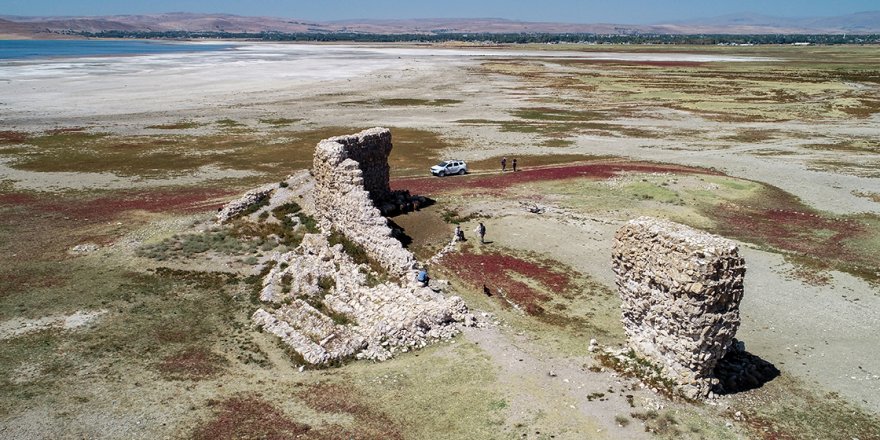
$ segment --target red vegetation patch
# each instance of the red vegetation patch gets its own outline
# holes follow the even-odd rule
[[[703,210],[707,216],[715,220],[715,233],[761,245],[766,244],[783,251],[788,251],[794,262],[819,270],[837,269],[873,282],[880,282],[880,254],[874,249],[878,231],[875,226],[880,220],[876,215],[862,214],[856,217],[833,216],[813,210],[794,196],[774,187],[765,187],[758,196],[749,201],[749,205],[724,204],[717,206],[704,206]]]
[[[2,130],[4,131],[0,131],[0,142],[17,143],[24,142],[27,138],[27,134],[25,133],[7,130]]]
[[[363,404],[360,397],[350,389],[334,384],[321,383],[310,386],[298,393],[298,397],[314,410],[326,413],[344,413],[353,416],[357,422],[350,428],[337,425],[332,425],[313,433],[307,438],[322,439],[380,439],[395,440],[403,438],[393,421],[383,413],[374,409],[370,406]]]
[[[596,179],[607,179],[625,172],[648,173],[709,174],[721,174],[710,170],[670,165],[635,163],[590,163],[565,166],[558,166],[535,168],[528,168],[522,171],[485,175],[486,174],[461,177],[453,176],[444,178],[432,177],[399,179],[391,182],[392,189],[399,190],[405,189],[415,194],[430,195],[447,191],[466,188],[482,190],[502,189],[530,182],[548,181],[579,178]]]
[[[513,256],[491,253],[485,254],[457,253],[444,256],[443,265],[454,269],[456,274],[466,282],[477,287],[485,285],[493,296],[500,296],[502,291],[504,296],[531,315],[542,315],[545,311],[541,305],[550,300],[548,296],[525,283],[511,278],[512,273],[539,283],[549,291],[555,293],[565,293],[574,287],[571,281],[571,275],[553,268],[552,262],[531,262]]]
[[[793,252],[822,261],[838,261],[850,264],[865,265],[874,265],[880,262],[849,246],[850,242],[868,232],[864,224],[856,220],[828,217],[823,216],[809,210],[771,209],[738,206],[730,204],[722,204],[714,209],[711,214],[715,218],[719,233],[754,243],[762,244],[766,243],[779,249]]]
[[[74,219],[85,219],[103,221],[115,218],[124,211],[143,210],[151,212],[176,212],[189,213],[216,209],[224,204],[220,198],[230,196],[234,191],[219,189],[185,188],[142,191],[119,191],[106,196],[94,198],[78,198],[48,195],[40,197],[33,195],[16,193],[0,194],[0,206],[25,207],[33,211],[53,214]]]
[[[182,379],[197,380],[206,378],[214,375],[220,371],[223,358],[203,348],[194,347],[186,349],[174,355],[169,356],[165,358],[157,365],[157,369],[164,374],[173,379]]]
[[[251,439],[280,440],[309,438],[304,436],[311,430],[310,426],[289,420],[280,410],[264,400],[252,397],[234,397],[220,402],[212,401],[208,404],[218,406],[215,418],[200,428],[194,433],[193,438],[197,440],[224,440]]]

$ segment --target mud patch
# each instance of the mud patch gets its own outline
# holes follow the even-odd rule
[[[169,356],[165,357],[156,367],[166,378],[174,380],[200,380],[214,376],[221,371],[225,360],[220,356],[204,348],[198,347],[191,347]]]

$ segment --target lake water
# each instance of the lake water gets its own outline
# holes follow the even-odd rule
[[[0,60],[32,59],[65,57],[108,56],[195,52],[217,51],[229,49],[234,46],[227,44],[216,44],[173,42],[145,41],[141,40],[123,41],[115,40],[111,41],[103,40],[0,40]]]

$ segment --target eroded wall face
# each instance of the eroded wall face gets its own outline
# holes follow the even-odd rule
[[[676,382],[686,396],[694,398],[707,395],[714,383],[713,371],[717,363],[729,349],[740,323],[739,306],[743,293],[743,279],[746,268],[735,243],[729,240],[668,221],[642,217],[628,223],[616,232],[612,261],[622,305],[622,320],[630,347],[639,355],[661,367],[665,376]]]
[[[315,204],[323,225],[341,232],[351,240],[363,246],[370,256],[393,274],[401,275],[413,268],[415,261],[411,253],[403,248],[399,241],[394,238],[386,219],[375,206],[375,202],[390,196],[389,169],[388,160],[392,147],[390,130],[382,128],[373,128],[353,135],[334,137],[322,141],[317,145],[312,170],[315,180]]]

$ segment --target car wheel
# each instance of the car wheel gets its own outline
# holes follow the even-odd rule
[[[458,173],[459,175],[463,175],[466,174],[466,170],[462,168],[463,169],[460,169]]]
[[[438,171],[438,176],[440,177],[444,177],[445,175],[445,171],[440,171],[439,173]]]

